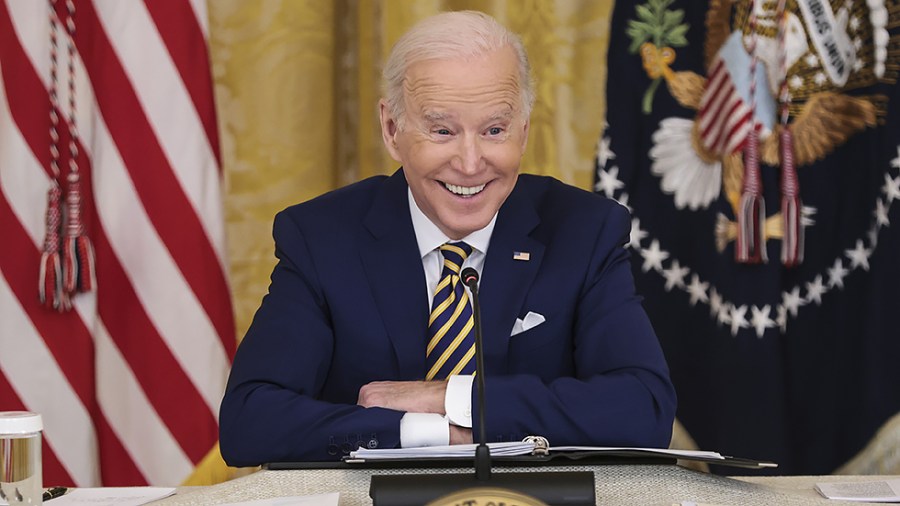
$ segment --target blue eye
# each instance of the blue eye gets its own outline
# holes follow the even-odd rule
[[[439,129],[435,132],[439,135],[449,135],[452,133],[447,129]]]
[[[503,129],[499,127],[493,127],[489,129],[489,134],[492,135],[499,135],[501,132],[502,134]]]

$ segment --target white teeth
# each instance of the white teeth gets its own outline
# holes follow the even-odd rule
[[[448,183],[444,183],[445,187],[450,191],[458,195],[467,196],[475,195],[480,192],[485,188],[486,184],[482,184],[477,186],[471,187],[466,187],[454,185]]]

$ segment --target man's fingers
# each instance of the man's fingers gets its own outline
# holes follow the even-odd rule
[[[404,382],[380,381],[367,384],[360,388],[357,404],[364,407],[380,407],[409,412],[432,413],[444,414],[444,398],[446,390],[446,382],[438,381],[416,381]]]

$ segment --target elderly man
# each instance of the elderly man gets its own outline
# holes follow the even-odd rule
[[[359,445],[384,448],[472,442],[472,423],[478,424],[471,378],[475,367],[472,307],[458,275],[462,267],[472,267],[480,272],[486,389],[486,432],[492,440],[518,440],[528,435],[544,435],[555,445],[667,446],[674,416],[675,396],[663,354],[634,290],[626,249],[630,227],[628,212],[619,204],[544,176],[519,175],[534,97],[527,59],[520,39],[483,13],[454,11],[423,20],[397,42],[384,69],[385,95],[380,104],[381,133],[388,152],[403,166],[392,175],[371,178],[284,210],[275,218],[274,233],[278,260],[269,291],[237,353],[220,414],[222,453],[228,463],[239,466],[278,461],[323,461],[337,459]]]

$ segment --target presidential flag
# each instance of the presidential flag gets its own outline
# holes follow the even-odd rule
[[[178,485],[217,442],[217,412],[235,342],[226,266],[219,145],[209,65],[207,16],[204,0],[139,1],[103,0],[0,0],[0,293],[0,410],[28,410],[42,414],[44,425],[44,482],[56,485]]]
[[[630,247],[638,287],[663,346],[679,398],[678,417],[702,449],[779,462],[777,473],[827,474],[849,460],[900,407],[900,335],[897,331],[900,308],[900,212],[893,206],[900,206],[900,92],[896,85],[900,63],[900,8],[879,0],[791,0],[786,2],[734,1],[641,0],[616,2],[608,56],[607,125],[597,146],[595,191],[617,200],[633,212]],[[758,255],[737,254],[736,242],[754,240]]]

